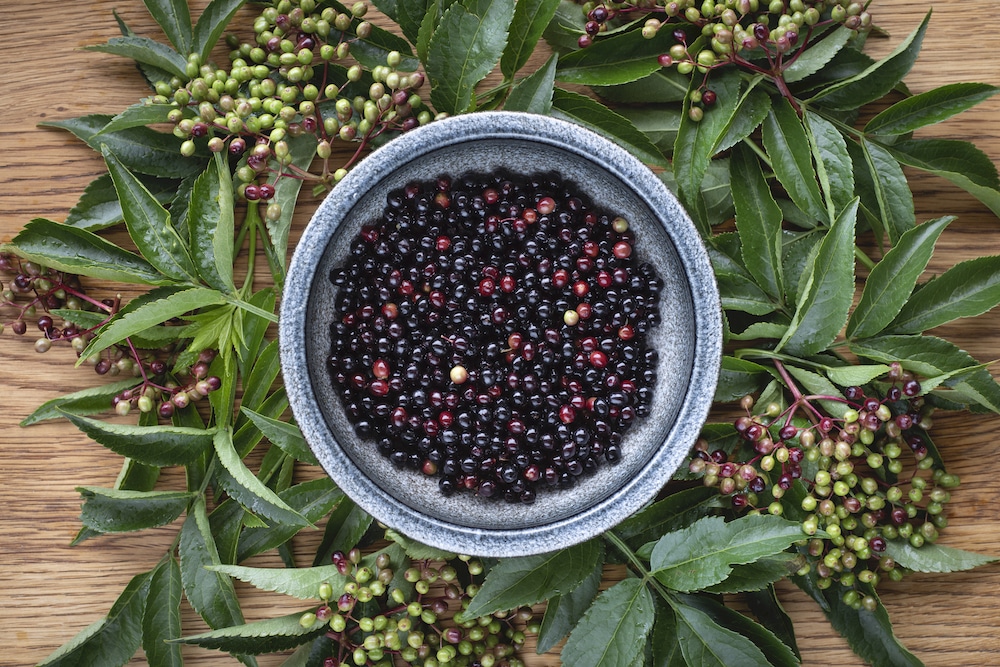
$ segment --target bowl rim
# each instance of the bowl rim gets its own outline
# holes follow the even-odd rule
[[[446,146],[469,141],[512,137],[557,145],[605,167],[612,163],[616,174],[652,210],[678,252],[691,298],[694,336],[689,386],[674,423],[650,459],[634,477],[604,499],[572,515],[548,523],[516,529],[488,529],[459,524],[432,517],[395,499],[372,481],[346,456],[317,456],[324,470],[359,507],[399,532],[449,552],[499,557],[532,555],[582,542],[611,528],[646,505],[665,484],[664,470],[657,466],[659,452],[670,443],[694,443],[709,412],[718,379],[722,349],[722,312],[717,285],[705,246],[693,222],[661,180],[650,168],[616,143],[580,125],[550,116],[508,111],[485,111],[443,118],[394,138],[365,157],[340,181],[318,208],[296,245],[286,272],[278,324],[280,361],[290,408],[307,443],[332,442],[335,449],[341,449],[310,389],[306,318],[312,287],[321,260],[340,222],[370,189],[368,183],[378,183],[405,163]],[[317,221],[322,210],[327,219]]]

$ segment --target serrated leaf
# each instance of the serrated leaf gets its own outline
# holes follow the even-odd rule
[[[220,304],[225,301],[222,294],[215,290],[199,287],[193,287],[172,291],[162,297],[146,302],[135,310],[121,311],[94,337],[81,356],[81,360],[96,354],[134,334],[161,323],[183,315],[199,308]]]
[[[838,387],[822,374],[801,368],[794,365],[786,365],[786,369],[789,373],[809,394],[831,397],[835,400],[823,399],[817,400],[829,414],[838,415],[842,414],[846,400],[836,400],[843,399],[842,393]]]
[[[578,623],[597,595],[603,572],[602,564],[598,563],[589,576],[571,591],[551,597],[546,604],[536,641],[536,651],[539,655],[545,653],[566,637]]]
[[[100,152],[102,145],[106,145],[130,171],[167,178],[183,178],[201,171],[203,163],[201,156],[183,158],[179,156],[181,140],[171,134],[159,132],[147,127],[133,127],[113,132],[99,133],[112,120],[112,116],[96,114],[77,118],[41,123],[42,126],[64,129],[75,135],[96,151]]]
[[[803,537],[800,523],[774,516],[746,516],[727,523],[720,517],[702,518],[686,527],[666,534],[657,541],[649,558],[652,574],[664,585],[677,591],[693,591],[721,582],[729,576],[734,565],[749,563],[779,553]]]
[[[996,214],[1000,215],[1000,185],[998,181],[996,167],[986,154],[969,142],[939,139],[926,139],[904,141],[884,148],[903,165],[926,171],[945,179],[972,194]]]
[[[629,578],[619,582],[600,594],[571,633],[561,653],[563,664],[593,667],[617,667],[623,665],[631,665],[642,655],[646,640],[654,621],[654,602],[651,594],[642,580]]]
[[[190,52],[192,37],[192,25],[191,16],[185,0],[143,0],[149,12],[179,53],[186,54]]]
[[[594,90],[602,99],[627,104],[670,104],[683,101],[688,92],[690,78],[678,73],[675,68],[661,68],[648,76],[633,82],[612,86],[594,86]],[[582,28],[572,36],[575,48],[575,41],[583,32]],[[578,5],[571,5],[576,14],[582,16]]]
[[[665,533],[681,528],[684,524],[693,522],[718,505],[718,493],[713,489],[700,486],[674,492],[634,514],[614,528],[614,533],[630,547],[636,549],[648,542],[654,541]]]
[[[246,0],[212,0],[205,8],[199,17],[194,27],[191,42],[191,52],[199,54],[201,62],[208,62],[212,51],[226,27],[239,8],[244,4]]]
[[[744,595],[749,609],[755,618],[793,652],[794,656],[801,662],[801,656],[797,644],[792,620],[781,604],[773,585],[759,591],[750,591]]]
[[[173,282],[139,256],[127,251],[91,232],[40,218],[27,223],[8,245],[1,246],[8,252],[12,251],[24,258],[68,273],[124,283],[155,285]]]
[[[730,161],[732,191],[736,214],[736,225],[740,240],[741,252],[746,269],[771,296],[780,300],[784,294],[781,255],[782,248],[781,227],[783,216],[770,191],[756,155],[746,145],[740,144],[733,149]]]
[[[601,539],[593,539],[565,549],[549,553],[532,556],[503,559],[489,571],[479,591],[464,613],[468,618],[474,618],[534,604],[554,596],[570,592],[588,577],[596,565],[603,561],[604,549]]]
[[[129,128],[167,122],[169,113],[178,107],[171,104],[160,104],[141,102],[130,106],[112,118],[106,126],[101,129],[98,135],[105,132],[112,132]]]
[[[185,70],[187,60],[175,50],[150,38],[138,36],[123,36],[109,39],[106,43],[83,47],[87,50],[111,54],[129,58],[137,62],[147,64],[186,81],[187,77]]]
[[[794,83],[802,80],[819,71],[838,54],[848,41],[856,33],[842,26],[839,26],[821,39],[810,44],[809,48],[795,58],[793,62],[783,70],[782,77],[786,83]]]
[[[867,123],[864,129],[866,134],[890,135],[903,135],[929,125],[943,121],[968,109],[1000,92],[1000,88],[988,84],[961,82],[941,86],[919,94],[908,97],[886,108]]]
[[[727,667],[738,664],[742,667],[766,667],[770,665],[761,651],[746,637],[721,626],[712,620],[709,615],[697,608],[681,603],[674,602],[673,606],[677,627],[677,640],[686,664],[702,667]]]
[[[810,152],[801,149],[808,144],[808,138],[801,119],[786,99],[782,98],[774,102],[768,115],[764,120],[762,137],[765,148],[775,175],[794,203],[804,212],[817,221],[832,222],[832,218],[829,214],[823,200]]]
[[[123,215],[129,234],[142,256],[163,274],[177,281],[197,282],[195,266],[188,250],[172,226],[168,212],[145,187],[106,146],[102,146],[102,152],[122,205]]]
[[[170,523],[184,512],[193,496],[190,492],[168,491],[132,491],[88,486],[76,488],[85,501],[81,511],[81,521],[85,526],[103,533],[131,532]]]
[[[20,422],[20,426],[29,426],[46,420],[65,417],[67,413],[78,415],[89,415],[112,411],[113,406],[112,399],[123,391],[135,386],[140,382],[136,377],[109,384],[88,388],[60,396],[45,402],[37,408]]]
[[[718,284],[722,306],[727,310],[736,310],[756,315],[765,315],[777,309],[778,305],[757,283],[744,267],[727,254],[709,245],[707,249]]]
[[[623,106],[616,108],[616,111],[626,118],[640,131],[644,133],[657,148],[665,155],[671,155],[681,120],[681,109],[672,106],[647,105],[640,107]],[[662,174],[673,178],[671,173],[662,173]]]
[[[922,286],[911,295],[887,328],[887,332],[896,334],[919,333],[961,318],[978,316],[994,308],[1000,301],[1000,256],[984,256],[961,262]]]
[[[344,497],[343,492],[328,478],[324,477],[295,485],[279,492],[279,497],[308,520],[314,523],[319,521],[329,513]],[[279,524],[265,528],[248,528],[242,531],[239,541],[236,562],[241,562],[253,556],[278,547],[288,542],[300,529],[296,526]]]
[[[425,68],[431,84],[431,101],[436,109],[452,114],[462,113],[473,108],[475,87],[494,67],[500,58],[507,42],[509,28],[514,12],[514,0],[465,0],[465,3],[455,3],[446,10],[429,42]]]
[[[705,592],[717,594],[732,594],[759,591],[774,583],[791,575],[799,568],[794,554],[788,553],[783,553],[773,556],[762,558],[752,563],[734,566],[732,571],[725,581],[706,588]]]
[[[90,231],[97,231],[124,222],[121,205],[109,174],[102,174],[88,185],[81,197],[68,214],[64,223],[66,225]],[[142,176],[140,179],[156,200],[163,205],[169,204],[179,185],[176,180]]]
[[[893,246],[870,272],[860,299],[848,322],[846,333],[848,338],[861,338],[875,336],[888,326],[906,305],[914,286],[931,258],[936,242],[946,227],[954,220],[955,216],[946,216],[922,224],[903,234]]]
[[[680,618],[679,636],[683,643],[687,631],[694,631],[705,619],[716,626],[701,626],[722,640],[722,644],[735,649],[741,645],[744,652],[748,642],[750,647],[756,648],[765,660],[761,663],[755,663],[757,652],[750,651],[736,663],[731,663],[727,648],[708,646],[712,642],[706,636],[703,640],[706,646],[697,643],[690,648],[692,653],[707,658],[707,663],[695,662],[690,664],[715,664],[714,659],[718,658],[726,665],[737,664],[744,665],[759,664],[774,667],[795,667],[800,663],[793,651],[764,626],[710,597],[685,595],[675,597],[675,612]],[[687,660],[689,655],[682,642],[681,650]],[[705,617],[691,614],[692,610],[698,612]]]
[[[834,218],[837,212],[848,206],[855,195],[853,164],[843,135],[833,124],[817,114],[807,110],[805,116],[805,124],[820,186],[826,201],[830,219]]]
[[[886,150],[877,144],[863,139],[860,146],[851,142],[846,145],[855,165],[855,189],[866,209],[878,215],[879,223],[875,230],[880,234],[884,233],[889,236],[890,242],[894,243],[907,231],[916,225],[915,211],[912,194],[906,177],[898,161]]]
[[[227,627],[242,624],[243,616],[232,580],[227,577],[208,568],[222,564],[206,511],[204,496],[199,496],[190,510],[180,533],[178,553],[180,560],[181,579],[186,598],[196,612],[213,628]]]
[[[911,68],[919,53],[921,45],[931,14],[929,10],[918,28],[911,33],[885,58],[876,62],[858,74],[848,79],[825,88],[809,100],[810,104],[819,104],[826,107],[839,110],[854,109],[884,97],[901,81]]]
[[[386,528],[385,537],[398,545],[408,557],[417,560],[450,560],[456,557],[454,553],[426,545],[395,530]]]
[[[889,556],[895,560],[898,565],[914,571],[941,573],[963,571],[972,569],[979,566],[997,561],[996,557],[983,555],[956,548],[934,543],[925,543],[919,548],[912,546],[908,540],[901,539],[887,540],[885,555]]]
[[[326,632],[327,624],[321,621],[314,621],[311,625],[303,626],[300,622],[303,613],[307,610],[295,613],[236,626],[223,628],[208,632],[181,638],[178,642],[234,653],[254,655],[284,651],[297,647]]]
[[[284,272],[287,268],[288,236],[296,203],[303,183],[301,178],[288,177],[277,179],[274,184],[275,194],[273,201],[281,205],[281,214],[277,220],[266,222],[269,237],[280,271],[274,276],[276,289],[280,290],[283,284]],[[307,171],[315,155],[316,145],[315,136],[305,134],[288,140],[292,166]],[[277,163],[270,165],[274,168],[278,168]]]
[[[856,198],[840,215],[820,243],[808,273],[808,287],[800,296],[792,322],[786,335],[778,344],[777,349],[783,349],[795,354],[814,354],[824,349],[833,342],[847,321],[854,294],[854,254],[855,224],[859,202]]]
[[[513,79],[515,73],[527,63],[535,48],[544,30],[554,15],[561,0],[520,0],[515,4],[508,41],[500,61],[500,70],[508,80]]]
[[[508,111],[519,111],[547,115],[551,112],[557,56],[553,55],[535,72],[517,82],[512,88],[504,104],[504,109]]]
[[[759,127],[767,116],[773,101],[764,88],[757,85],[762,78],[755,78],[742,94],[732,115],[725,133],[718,142],[716,148],[717,153],[725,151],[733,147],[745,139]]]
[[[202,456],[211,449],[213,430],[175,427],[166,425],[150,426],[137,426],[106,422],[66,412],[65,417],[91,439],[119,454],[145,464],[160,467],[187,464]]]
[[[180,605],[182,594],[181,578],[179,565],[172,555],[168,555],[151,573],[149,589],[142,621],[142,647],[150,667],[181,667],[183,663],[180,646],[167,641],[179,638],[181,633],[181,622]]]
[[[736,401],[748,394],[754,393],[758,390],[762,380],[770,378],[767,368],[750,361],[729,356],[723,356],[720,370],[720,375],[713,401],[720,402],[729,402]]]
[[[289,455],[301,461],[315,465],[319,464],[296,425],[270,418],[246,408],[241,408],[241,413],[246,415],[261,431],[268,440],[279,447]]]
[[[670,31],[660,31],[651,39],[646,39],[637,31],[629,31],[595,41],[591,47],[574,51],[560,57],[556,78],[565,83],[592,86],[608,86],[628,83],[639,80],[657,71],[662,67],[657,60],[658,56],[666,52],[675,41]]]
[[[393,0],[393,9],[391,13],[383,6],[384,2],[376,3],[380,10],[390,16],[399,26],[403,34],[411,44],[416,44],[420,25],[428,11],[428,0]]]
[[[328,519],[321,545],[317,548],[316,555],[313,562],[313,566],[318,566],[322,563],[329,562],[330,556],[336,551],[346,552],[352,548],[357,546],[374,521],[372,517],[348,498],[345,498],[331,514]]]
[[[650,641],[651,647],[651,667],[689,667],[683,657],[678,640],[677,628],[675,616],[672,610],[662,598],[656,597],[655,601],[656,605],[656,613]]]
[[[148,590],[150,576],[148,572],[133,577],[116,600],[106,617],[93,623],[39,663],[37,667],[119,667],[129,661],[138,649],[141,643],[143,610]]]
[[[216,154],[215,158],[194,183],[187,215],[188,234],[192,260],[201,279],[210,286],[223,292],[235,292],[233,280],[234,233],[233,186],[228,165],[221,154]]]
[[[864,385],[879,377],[883,376],[888,373],[891,367],[883,364],[867,364],[863,365],[851,365],[835,367],[825,367],[824,372],[829,380],[839,386],[846,387]]]
[[[330,583],[335,590],[340,590],[347,581],[346,576],[339,573],[336,565],[327,565],[304,568],[266,568],[216,564],[208,567],[211,571],[231,577],[250,584],[261,590],[277,592],[302,600],[317,600],[320,584]]]
[[[624,117],[586,95],[558,88],[554,88],[552,116],[573,122],[590,129],[623,146],[642,161],[651,164],[665,165],[665,159],[648,137],[638,130]]]

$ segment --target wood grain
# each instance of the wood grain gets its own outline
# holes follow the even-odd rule
[[[104,537],[68,547],[78,528],[79,485],[112,485],[121,459],[86,439],[67,423],[47,423],[23,429],[17,423],[37,405],[67,390],[97,385],[101,380],[86,367],[73,368],[74,355],[61,348],[40,356],[33,351],[31,335],[19,339],[8,331],[0,339],[4,402],[0,414],[0,506],[5,511],[0,536],[0,665],[10,667],[35,663],[105,612],[130,577],[153,566],[176,535],[177,524],[139,534]],[[38,123],[92,113],[116,113],[147,93],[131,65],[124,60],[80,49],[118,35],[113,9],[139,34],[160,35],[139,0],[83,0],[73,3],[6,3],[1,21],[7,38],[7,83],[0,99],[0,204],[0,241],[9,240],[27,221],[40,216],[62,221],[88,182],[102,171],[100,157],[65,133],[40,127]],[[963,574],[913,576],[880,589],[901,640],[929,666],[1000,666],[1000,566],[994,565]],[[1000,511],[992,466],[1000,460],[1000,417],[946,414],[935,421],[935,439],[951,469],[962,476],[963,486],[955,493],[942,543],[1000,556]],[[906,82],[914,93],[957,80],[1000,84],[1000,60],[984,47],[1000,29],[995,0],[939,0],[918,62]],[[1000,250],[1000,222],[978,202],[942,180],[915,174],[913,179],[919,220],[955,213],[960,219],[944,233],[928,272],[940,272],[954,263]],[[781,586],[782,600],[794,619],[805,664],[814,667],[831,664],[847,667],[863,664],[831,630],[816,606],[791,586]],[[1000,158],[1000,99],[995,98],[920,135],[974,140],[995,162]],[[943,327],[940,331],[983,362],[1000,358],[1000,311]],[[888,39],[871,39],[870,53],[887,54],[921,19],[929,3],[883,0],[872,7],[877,23],[889,32]],[[294,601],[240,587],[248,620],[265,618],[295,609]],[[184,651],[189,665],[237,664],[221,654],[192,649]],[[558,665],[556,656],[528,656],[530,666]],[[203,628],[194,613],[184,610],[185,629],[192,632]],[[163,483],[171,488],[184,483],[177,473],[167,473]],[[311,206],[302,206],[295,227],[301,231]],[[94,286],[111,297],[116,287]],[[278,658],[264,658],[261,665],[278,665]],[[278,565],[264,556],[256,563]],[[608,583],[621,573],[609,570]]]

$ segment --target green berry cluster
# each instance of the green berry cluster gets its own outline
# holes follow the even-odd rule
[[[738,512],[763,512],[800,520],[805,539],[802,551],[807,560],[799,574],[815,573],[819,587],[826,589],[836,583],[842,587],[844,601],[855,607],[875,608],[877,600],[857,584],[877,584],[881,578],[900,580],[905,572],[887,552],[888,541],[905,540],[914,548],[936,541],[947,520],[943,511],[960,479],[944,469],[931,453],[934,449],[927,432],[932,425],[931,408],[925,401],[919,380],[894,363],[886,377],[868,387],[848,386],[842,396],[803,395],[783,372],[793,398],[787,406],[777,400],[759,401],[748,395],[740,402],[744,413],[734,420],[732,435],[714,444],[704,437],[697,442],[687,468],[707,486],[718,488]]]
[[[700,94],[707,84],[708,75],[713,69],[733,64],[752,72],[767,75],[781,85],[782,73],[811,42],[813,38],[824,35],[827,28],[840,24],[853,32],[864,32],[872,27],[872,18],[864,3],[857,0],[761,0],[657,0],[640,2],[585,2],[583,9],[587,20],[577,45],[585,49],[602,33],[625,22],[635,22],[637,14],[647,16],[641,28],[642,37],[652,39],[663,28],[671,28],[675,44],[658,59],[663,67],[674,67],[682,75],[703,74],[706,81],[697,89],[698,99],[690,99],[689,114],[692,120],[700,121],[706,108],[715,103],[714,94],[706,99]]]
[[[345,553],[339,551],[332,554],[332,562],[347,580],[339,590],[327,582],[320,584],[317,594],[321,604],[301,616],[300,622],[305,628],[324,623],[333,647],[332,655],[325,658],[324,667],[392,667],[396,665],[470,667],[524,667],[515,653],[525,640],[525,633],[538,632],[532,610],[527,608],[480,618],[464,619],[462,613],[477,592],[484,570],[483,562],[463,556],[448,562],[428,560],[394,563],[389,553],[383,551],[365,556],[356,547]]]
[[[215,152],[227,151],[242,162],[235,172],[240,182],[239,193],[248,200],[264,202],[266,219],[278,219],[281,207],[273,200],[275,180],[285,175],[315,182],[319,191],[342,179],[354,158],[343,165],[331,164],[332,144],[339,140],[368,146],[388,133],[410,130],[434,119],[419,93],[425,79],[422,73],[402,71],[403,57],[398,51],[387,51],[383,63],[369,69],[350,57],[352,45],[369,37],[375,28],[365,19],[367,4],[358,2],[345,12],[312,0],[278,0],[263,9],[253,22],[254,39],[242,42],[236,35],[226,36],[230,50],[228,68],[220,68],[194,54],[188,55],[186,81],[178,77],[157,84],[155,102],[177,104],[167,119],[174,124],[173,134],[182,139],[181,154],[194,155],[199,141]],[[316,174],[294,167],[289,139],[312,134],[316,139],[315,153],[321,162]]]

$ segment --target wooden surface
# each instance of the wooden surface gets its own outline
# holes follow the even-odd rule
[[[78,529],[79,485],[112,486],[121,458],[88,441],[68,423],[49,423],[22,429],[17,422],[43,401],[100,381],[90,369],[73,367],[74,356],[65,348],[40,356],[33,351],[34,336],[16,337],[8,329],[0,338],[3,397],[0,417],[0,666],[31,665],[105,613],[130,576],[153,566],[174,537],[177,524],[139,534],[99,538],[71,548],[67,545]],[[7,40],[7,83],[0,98],[0,241],[6,241],[34,216],[62,220],[89,181],[103,170],[100,157],[65,133],[36,127],[39,122],[96,113],[116,113],[147,93],[132,67],[124,60],[79,49],[118,35],[112,9],[140,34],[158,35],[139,0],[83,0],[73,3],[6,3],[0,23]],[[880,589],[901,640],[928,665],[974,667],[1000,664],[1000,566],[992,565],[972,572],[946,575],[915,575]],[[951,469],[964,480],[950,506],[951,524],[942,536],[942,543],[1000,556],[1000,437],[1000,417],[952,415],[937,418],[933,434]],[[1000,61],[989,46],[1000,25],[995,0],[938,0],[920,59],[906,81],[915,93],[955,80],[1000,84]],[[952,213],[960,217],[943,235],[929,271],[940,271],[963,259],[1000,251],[1000,222],[975,200],[939,179],[914,177],[919,220]],[[782,586],[782,598],[796,625],[805,665],[862,665],[829,627],[817,607],[790,586]],[[1000,96],[921,135],[973,139],[995,162],[1000,161]],[[942,332],[983,362],[1000,359],[1000,311],[949,326]],[[876,20],[892,37],[871,43],[872,55],[885,54],[918,24],[928,3],[883,0],[872,7]],[[248,620],[262,619],[294,609],[294,601],[241,588]],[[221,654],[193,649],[185,652],[189,665],[237,664]],[[558,659],[553,656],[526,656],[530,665],[557,665]],[[188,609],[184,618],[188,632],[203,627]],[[297,228],[301,229],[312,207],[300,206]],[[164,484],[183,484],[181,476],[167,473]],[[261,665],[277,665],[281,660],[264,658]],[[109,286],[100,296],[113,296]]]

